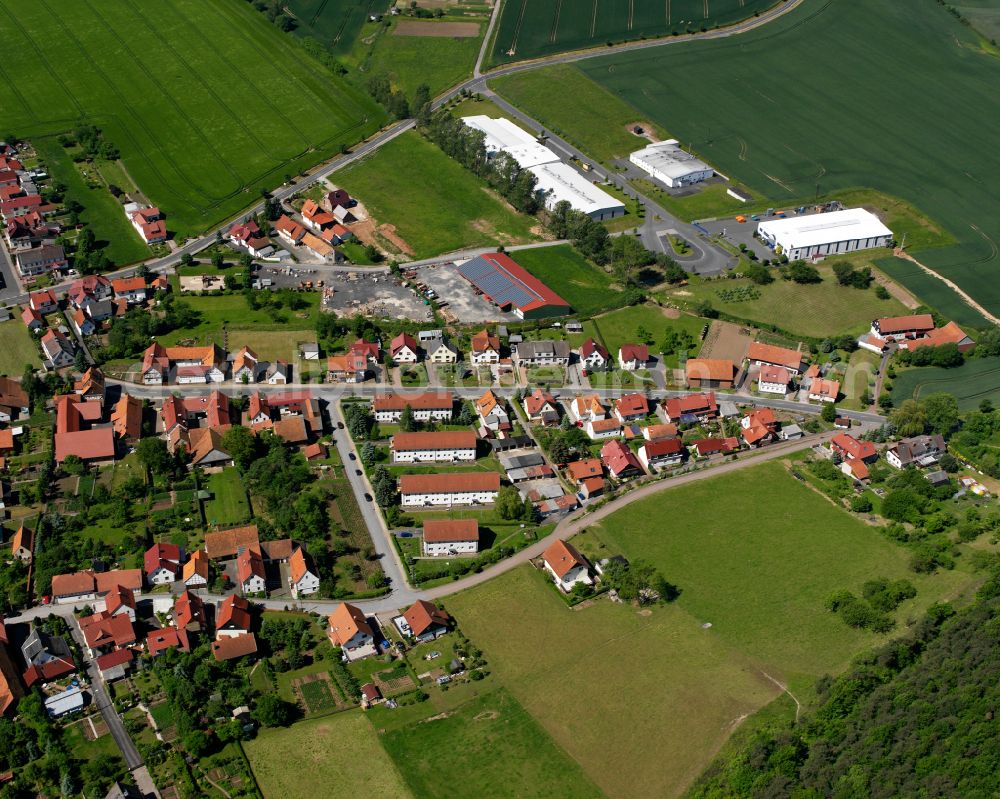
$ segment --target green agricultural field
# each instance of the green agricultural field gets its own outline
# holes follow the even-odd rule
[[[228,526],[235,525],[248,520],[251,515],[246,491],[238,471],[234,468],[229,468],[211,474],[206,481],[205,489],[212,494],[212,499],[205,501],[205,518],[210,525]]]
[[[26,364],[35,367],[40,367],[39,346],[34,337],[17,317],[8,321],[0,323],[0,374],[18,378],[23,374]]]
[[[602,601],[581,611],[570,611],[543,575],[525,565],[448,600],[448,611],[459,620],[463,631],[483,650],[496,677],[608,797],[637,799],[678,796],[696,776],[739,721],[773,699],[779,692],[749,660],[731,651],[717,635],[700,627],[700,621],[675,605],[640,614],[631,608]],[[504,624],[497,624],[497,608],[503,608]]]
[[[5,114],[5,130],[36,140],[72,129],[82,121],[95,123],[121,152],[124,165],[145,195],[166,212],[168,229],[181,239],[229,216],[260,199],[259,188],[273,188],[287,174],[295,174],[372,133],[384,119],[383,113],[359,90],[329,72],[247,3],[222,0],[164,0],[152,15],[126,0],[111,0],[23,5],[1,0],[0,15],[10,30],[0,98]]]
[[[773,5],[772,0],[666,0],[551,0],[505,0],[493,45],[492,61],[496,64],[537,57],[577,49],[603,46],[608,43],[701,31],[742,20]]]
[[[532,231],[534,220],[519,214],[485,187],[475,176],[415,132],[407,132],[379,149],[376,153],[338,173],[337,182],[363,202],[379,224],[393,224],[400,237],[409,244],[416,258],[427,257],[468,247],[528,242],[538,238]]]
[[[116,264],[125,264],[150,258],[150,249],[139,237],[121,209],[121,205],[110,193],[104,185],[95,182],[93,189],[73,162],[69,152],[54,139],[39,139],[34,144],[40,160],[53,178],[66,184],[66,197],[80,203],[83,207],[79,220],[88,226],[94,234],[98,247],[106,243],[105,254]],[[102,175],[104,166],[111,165],[102,163]]]
[[[861,4],[809,1],[776,22],[736,38],[624,53],[581,63],[580,71],[636,108],[638,118],[649,117],[732,178],[779,204],[865,185],[911,202],[959,241],[956,245],[915,251],[915,257],[954,281],[992,312],[1000,313],[1000,284],[994,278],[1000,258],[1000,216],[994,188],[1000,176],[1000,156],[990,142],[1000,115],[1000,61],[982,48],[981,38],[932,0],[904,4],[883,0]],[[903,279],[925,302],[950,314],[955,300],[944,284]],[[948,142],[947,158],[941,155],[941,142]]]
[[[356,799],[361,789],[368,796],[405,798],[411,796],[396,767],[380,745],[378,735],[361,711],[350,711],[319,719],[300,722],[286,728],[262,730],[255,739],[243,742],[243,746],[258,784],[265,799],[311,799],[320,795],[337,799]]]
[[[531,70],[490,81],[490,86],[509,101],[546,126],[546,130],[556,134],[579,147],[585,154],[605,163],[628,157],[629,153],[642,148],[650,142],[630,132],[630,126],[640,122],[647,124],[633,106],[586,77],[577,68],[566,65],[558,65],[540,70]],[[580,108],[586,108],[587,124],[581,124]],[[652,132],[661,138],[665,132],[655,127]]]
[[[875,261],[875,265],[891,278],[905,287],[915,295],[933,306],[940,313],[964,327],[983,329],[989,324],[979,313],[962,300],[960,296],[945,287],[941,280],[923,271],[915,264],[907,260],[886,256]]]
[[[427,84],[433,96],[471,76],[480,47],[482,27],[478,36],[467,37],[439,36],[405,36],[396,34],[396,27],[403,18],[395,17],[391,26],[379,34],[369,47],[361,43],[347,60],[349,64],[355,62],[360,75],[366,79],[371,75],[386,74],[394,86],[404,91],[411,102],[419,84]],[[440,21],[418,20],[422,25],[446,25],[457,20],[447,17]],[[474,16],[462,22],[479,22]]]
[[[295,34],[316,39],[335,54],[342,55],[348,53],[361,32],[367,28],[374,31],[378,25],[368,22],[369,15],[386,13],[391,3],[386,0],[289,0],[285,5],[294,15],[296,22]]]
[[[518,251],[512,255],[516,262],[548,286],[570,304],[574,313],[587,316],[620,304],[623,293],[616,288],[612,288],[613,277],[600,267],[595,265],[582,256],[569,244]]]
[[[383,745],[396,764],[413,795],[419,797],[446,796],[455,798],[549,796],[590,798],[599,795],[599,791],[579,766],[556,745],[545,731],[508,691],[500,690],[461,705],[446,717],[416,723],[388,731],[382,738]]]
[[[929,367],[908,369],[900,372],[892,382],[891,396],[896,405],[909,398],[920,399],[937,392],[946,392],[955,396],[962,411],[974,410],[982,400],[989,399],[996,405],[1000,405],[1000,360],[993,358],[984,358],[969,361],[957,368],[947,369]]]
[[[845,333],[860,333],[869,328],[872,320],[879,317],[906,314],[908,310],[897,299],[879,300],[872,288],[864,290],[839,285],[833,275],[830,261],[816,265],[824,281],[817,284],[799,284],[776,277],[772,284],[757,286],[747,279],[702,281],[694,279],[683,287],[666,289],[661,296],[675,304],[692,306],[705,299],[716,309],[737,318],[764,324],[775,324],[793,334],[816,338]],[[859,266],[867,262],[863,256],[850,259]]]

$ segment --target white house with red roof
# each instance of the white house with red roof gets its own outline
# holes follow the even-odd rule
[[[580,347],[578,352],[581,364],[585,368],[590,371],[598,371],[605,370],[609,364],[610,358],[608,350],[601,344],[597,342],[591,337],[586,340]]]
[[[877,460],[878,454],[877,449],[871,441],[862,441],[847,433],[838,433],[830,441],[831,450],[847,460],[856,459],[869,463]]]
[[[627,343],[620,346],[618,354],[618,362],[621,369],[627,371],[635,371],[642,368],[645,368],[649,361],[649,350],[646,345],[640,344]]]
[[[715,393],[707,392],[666,399],[659,407],[658,410],[666,422],[673,423],[691,421],[701,421],[713,419],[718,416],[719,411]]]
[[[167,231],[164,220],[166,216],[156,207],[139,208],[134,202],[125,206],[126,213],[130,220],[133,227],[143,240],[148,244],[163,242],[167,240]]]
[[[670,438],[647,442],[639,448],[637,455],[639,461],[645,469],[651,472],[659,468],[679,465],[683,461],[685,451],[682,439]]]
[[[545,424],[556,424],[559,420],[557,403],[552,394],[538,387],[531,394],[526,396],[523,401],[523,406],[529,421]]]
[[[274,248],[270,241],[263,233],[255,221],[251,219],[242,223],[234,223],[228,233],[229,240],[233,245],[245,248],[252,257],[262,258],[273,253]]]
[[[745,443],[751,447],[758,447],[777,439],[778,422],[771,408],[758,408],[748,413],[740,420],[741,434]]]
[[[58,368],[69,366],[74,363],[75,348],[63,333],[55,329],[50,329],[40,338],[41,346],[46,357],[53,367]]]
[[[293,597],[297,598],[318,592],[320,587],[320,577],[302,547],[297,547],[289,560],[289,584]]]
[[[112,287],[115,299],[120,300],[124,300],[130,305],[141,304],[145,302],[147,298],[147,286],[144,278],[140,276],[135,276],[128,278],[120,278],[112,281]]]
[[[643,468],[639,460],[629,447],[619,440],[613,440],[605,443],[602,447],[600,455],[603,464],[610,474],[619,479],[623,479],[643,474]]]
[[[577,584],[593,585],[593,581],[589,574],[590,568],[586,559],[570,544],[562,540],[557,540],[543,552],[542,558],[545,570],[551,575],[556,585],[563,591],[568,593]]]
[[[783,397],[789,392],[791,381],[791,376],[787,368],[770,364],[765,364],[760,367],[758,375],[758,390],[762,393],[775,394]]]
[[[51,290],[46,289],[39,291],[33,292],[29,294],[29,307],[36,311],[40,314],[45,315],[56,312],[59,308],[59,302],[55,295]]]
[[[178,576],[183,558],[179,547],[171,543],[157,543],[150,547],[144,554],[144,572],[148,583],[152,585],[161,585],[173,583]]]
[[[417,343],[415,339],[408,333],[402,332],[392,339],[390,346],[390,356],[394,362],[402,364],[410,364],[417,363],[419,359]]]
[[[648,415],[650,410],[648,401],[645,395],[641,393],[631,393],[622,396],[615,402],[614,415],[617,419],[623,423],[643,419]]]

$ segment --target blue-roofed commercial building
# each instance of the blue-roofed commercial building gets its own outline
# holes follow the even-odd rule
[[[504,311],[512,312],[521,319],[534,319],[566,315],[570,312],[570,305],[541,282],[503,253],[488,253],[472,259],[458,267],[459,273],[467,280],[488,300]]]

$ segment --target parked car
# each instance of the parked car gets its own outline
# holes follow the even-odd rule
[[[356,469],[355,472],[357,476],[362,476],[362,470],[358,469]]]
[[[356,461],[356,457],[354,453],[353,452],[349,452],[351,453],[348,453],[349,459],[352,461]]]
[[[365,492],[364,495],[365,500],[372,503],[373,499],[372,497],[369,493]]]

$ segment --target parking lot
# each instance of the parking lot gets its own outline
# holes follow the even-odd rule
[[[385,273],[377,274],[346,272],[328,273],[324,275],[323,299],[322,304],[324,309],[331,310],[340,315],[351,315],[358,313],[375,317],[423,322],[432,320],[431,308],[413,291]]]
[[[519,321],[515,314],[503,312],[476,293],[472,285],[461,276],[453,262],[420,268],[416,274],[416,282],[425,284],[437,294],[441,302],[446,304],[441,311],[446,316],[465,323],[473,323],[497,321],[514,322]]]

